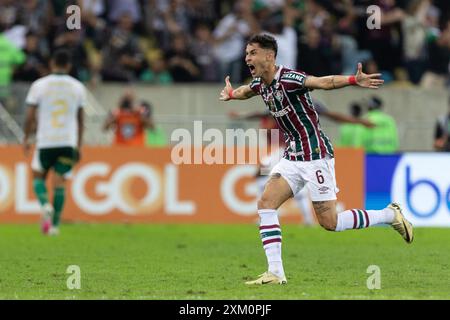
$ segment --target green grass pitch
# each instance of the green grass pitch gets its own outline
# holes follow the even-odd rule
[[[407,245],[396,232],[386,227],[338,233],[326,232],[318,227],[308,228],[287,224],[283,228],[283,255],[288,284],[283,286],[246,287],[243,282],[265,271],[266,263],[256,225],[146,225],[72,224],[63,226],[59,237],[45,237],[40,234],[38,225],[0,225],[0,299],[450,299],[450,229],[428,228],[417,228],[413,245]],[[368,276],[367,269],[371,264],[379,266],[381,273],[381,289],[369,290],[366,285]],[[69,265],[78,265],[81,271],[81,289],[69,290],[66,283],[69,275],[66,271]]]

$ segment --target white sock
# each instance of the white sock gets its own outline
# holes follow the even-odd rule
[[[392,224],[394,217],[394,212],[391,208],[387,208],[380,210],[361,210],[357,209],[347,210],[338,214],[337,218],[337,222],[336,231],[342,231],[350,229],[357,229],[366,228],[374,225],[381,224]]]
[[[279,224],[278,215],[276,210],[268,209],[262,209],[257,211],[260,217],[260,233],[268,263],[268,270],[274,274],[280,277],[284,277],[284,270],[282,262],[281,253],[281,229]]]

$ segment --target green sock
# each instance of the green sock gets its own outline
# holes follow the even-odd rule
[[[48,196],[47,189],[45,184],[45,180],[41,178],[37,178],[33,179],[33,187],[35,194],[39,201],[42,206],[48,203]]]
[[[64,204],[65,198],[65,187],[56,187],[54,190],[54,194],[53,205],[54,209],[53,222],[53,226],[59,226],[60,220],[61,215]]]

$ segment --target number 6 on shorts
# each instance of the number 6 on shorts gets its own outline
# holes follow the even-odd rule
[[[324,178],[322,174],[322,171],[321,170],[317,170],[316,173],[316,177],[319,184],[323,184],[324,182]]]

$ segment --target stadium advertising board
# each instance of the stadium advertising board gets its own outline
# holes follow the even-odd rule
[[[152,222],[171,223],[175,222],[198,223],[244,223],[257,221],[256,206],[256,198],[259,191],[255,181],[256,165],[209,165],[205,164],[179,165],[172,164],[170,148],[156,149],[105,147],[85,147],[82,154],[82,161],[76,166],[67,189],[68,196],[63,217],[64,221],[108,222]],[[39,220],[39,205],[32,191],[31,172],[29,166],[31,158],[25,158],[20,147],[1,147],[0,172],[0,222],[34,222]],[[363,153],[358,150],[337,150],[336,172],[338,184],[341,190],[339,194],[341,205],[345,207],[361,207],[364,201],[363,188]],[[292,202],[287,202],[281,210],[282,219],[286,222],[300,222],[301,216]],[[50,185],[49,189],[50,197],[52,189]]]
[[[406,153],[402,155],[383,156],[371,155],[366,156],[366,208],[371,209],[378,209],[393,201],[402,203],[406,218],[416,226],[443,226],[450,227],[450,153]]]

